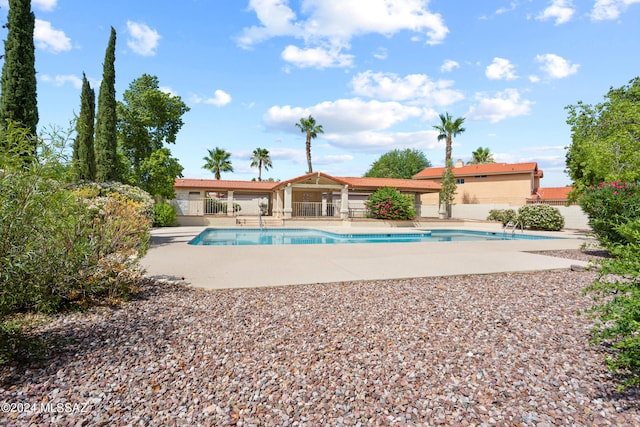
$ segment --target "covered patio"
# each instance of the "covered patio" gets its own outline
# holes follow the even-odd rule
[[[372,193],[383,187],[392,187],[407,195],[413,196],[417,216],[421,217],[421,195],[428,193],[437,193],[441,188],[440,184],[431,181],[403,179],[351,177],[336,177],[320,172],[314,172],[281,182],[235,181],[177,178],[175,184],[176,198],[173,202],[181,216],[198,216],[219,215],[228,216],[265,215],[280,219],[305,218],[347,219],[366,217],[365,202]]]

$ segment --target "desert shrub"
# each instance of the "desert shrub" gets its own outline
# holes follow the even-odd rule
[[[620,234],[618,227],[631,221],[640,218],[640,186],[631,183],[619,182],[612,182],[608,183],[602,183],[585,191],[579,199],[579,204],[589,219],[589,225],[597,238],[605,244],[625,243],[626,239]]]
[[[159,202],[154,205],[153,220],[153,225],[160,227],[166,227],[174,225],[176,220],[177,214],[176,207],[166,202]]]
[[[517,219],[517,214],[515,210],[511,209],[494,209],[489,211],[489,215],[487,218],[488,221],[497,221],[502,222],[503,226],[510,222],[515,222]]]
[[[559,231],[564,227],[564,218],[557,208],[544,204],[522,206],[518,211],[517,221],[525,227],[534,230]]]
[[[410,196],[401,194],[397,189],[389,187],[384,187],[379,189],[371,195],[365,203],[366,208],[369,216],[377,219],[398,220],[407,220],[414,219],[416,215],[413,198]]]
[[[592,337],[595,344],[607,343],[613,349],[605,361],[610,369],[619,373],[620,389],[640,385],[640,219],[636,219],[615,227],[615,231],[625,239],[624,243],[608,243],[607,248],[613,257],[600,261],[598,277],[593,284],[584,291],[593,298],[594,304],[588,311],[592,317],[599,317],[592,331]]]
[[[22,310],[49,312],[57,311],[71,303],[86,303],[96,299],[126,297],[140,275],[137,260],[149,247],[151,217],[153,202],[150,196],[140,189],[119,184],[84,184],[71,187],[60,180],[65,169],[57,157],[46,157],[47,150],[39,150],[37,158],[25,158],[21,143],[32,144],[34,140],[19,136],[11,140],[11,144],[0,144],[0,266],[0,320],[8,314]]]
[[[606,362],[609,368],[619,374],[620,388],[640,385],[640,189],[636,184],[621,182],[602,183],[585,191],[579,199],[580,205],[589,218],[589,224],[597,238],[613,257],[599,261],[598,278],[584,292],[593,298],[594,304],[588,311],[592,317],[599,318],[592,331],[593,342],[597,344],[606,343],[610,348]]]

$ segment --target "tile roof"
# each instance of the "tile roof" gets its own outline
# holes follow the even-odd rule
[[[382,187],[394,187],[400,190],[423,192],[437,192],[441,188],[440,184],[431,181],[407,179],[377,178],[349,177],[334,177],[321,172],[314,172],[281,182],[250,181],[230,180],[200,179],[176,178],[174,188],[203,188],[209,190],[259,191],[265,192],[272,191],[290,184],[307,181],[312,178],[316,177],[325,181],[332,181],[341,185],[346,185],[353,189],[376,189]]]
[[[255,181],[227,180],[200,179],[176,178],[174,186],[176,188],[205,188],[211,190],[256,190],[267,191],[272,190],[280,184],[279,182]]]
[[[540,188],[532,195],[531,199],[536,199],[539,194],[541,200],[567,200],[569,193],[574,189],[570,185],[565,187],[556,187]]]
[[[523,173],[532,172],[541,177],[543,176],[542,171],[538,169],[536,162],[510,164],[504,163],[493,163],[466,165],[459,167],[453,167],[453,172],[456,177],[462,176],[493,175]],[[427,168],[414,175],[412,179],[424,179],[441,178],[445,168],[443,167],[435,167],[431,168]]]
[[[404,190],[421,190],[438,191],[442,188],[440,184],[430,181],[407,179],[381,178],[353,177],[344,177],[343,180],[348,182],[351,187],[365,189],[373,189],[383,187],[392,187]]]

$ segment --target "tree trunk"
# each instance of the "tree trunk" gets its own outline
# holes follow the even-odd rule
[[[308,167],[308,173],[312,173],[313,172],[312,168],[311,157],[311,136],[309,132],[307,133],[306,146],[306,152]]]
[[[446,139],[446,151],[445,162],[445,166],[448,165],[449,161],[451,161],[452,157],[452,140],[451,135],[448,135]]]

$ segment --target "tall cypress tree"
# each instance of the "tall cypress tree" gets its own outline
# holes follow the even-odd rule
[[[74,165],[76,169],[76,177],[80,180],[87,180],[94,181],[96,176],[96,167],[94,149],[94,131],[95,109],[95,92],[91,87],[84,72],[81,95],[81,104],[80,113],[76,125],[77,136],[74,145]]]
[[[5,53],[1,81],[0,112],[0,126],[5,130],[7,120],[13,120],[29,130],[34,137],[37,131],[38,116],[37,103],[37,86],[36,82],[34,37],[35,16],[31,11],[31,0],[9,0],[9,8],[7,25],[8,29],[7,39],[5,43]]]
[[[103,76],[99,91],[97,111],[95,143],[96,171],[96,180],[100,182],[118,180],[117,153],[117,123],[115,89],[115,56],[116,34],[115,28],[111,27],[111,34],[105,55],[105,59],[103,65]]]

